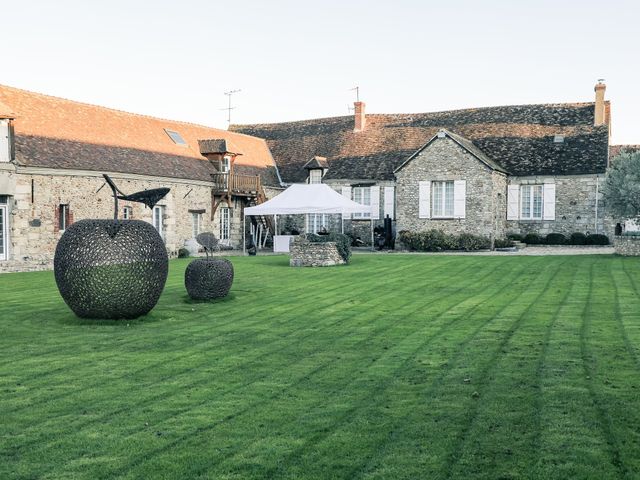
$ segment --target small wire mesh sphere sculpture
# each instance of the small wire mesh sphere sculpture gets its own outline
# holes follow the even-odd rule
[[[233,283],[234,271],[232,263],[226,259],[209,256],[212,252],[219,249],[218,239],[212,233],[206,232],[197,236],[196,240],[205,248],[206,258],[200,258],[193,261],[188,265],[185,274],[185,286],[190,297],[195,300],[210,300],[225,297],[229,292]]]
[[[74,313],[80,317],[98,319],[132,319],[148,313],[156,304],[163,290],[168,275],[168,258],[164,242],[155,228],[149,223],[139,220],[118,220],[118,199],[143,203],[151,208],[170,191],[166,188],[148,190],[126,195],[122,193],[108,176],[103,176],[113,192],[114,202],[114,220],[96,219],[80,220],[67,228],[57,245],[54,260],[54,274],[61,296]]]

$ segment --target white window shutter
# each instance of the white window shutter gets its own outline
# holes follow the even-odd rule
[[[352,195],[351,190],[351,186],[342,186],[341,193],[342,195],[350,200],[352,199],[351,196]],[[345,219],[350,219],[352,214],[343,212],[342,216],[344,220]]]
[[[394,218],[394,209],[395,191],[394,193],[395,188],[392,186],[390,187],[384,187],[384,213],[385,219],[387,215],[392,219]]]
[[[507,194],[507,220],[519,220],[519,195],[520,189],[519,185],[508,185]]]
[[[543,193],[543,220],[555,220],[555,208],[556,186],[554,183],[545,183]]]
[[[380,186],[370,186],[370,197],[371,215],[371,219],[380,219]]]
[[[9,136],[9,124],[8,120],[0,119],[0,162],[10,162]]]
[[[466,214],[466,180],[455,180],[454,183],[454,218],[465,218]]]
[[[419,198],[418,202],[419,212],[419,218],[430,218],[430,191],[431,181],[419,181]]]

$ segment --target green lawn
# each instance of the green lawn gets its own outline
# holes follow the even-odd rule
[[[86,479],[121,478],[152,479],[343,478],[347,479],[532,478],[582,479],[639,478],[640,460],[640,259],[605,256],[543,257],[424,256],[420,255],[355,255],[350,266],[321,269],[292,269],[286,257],[233,258],[237,278],[228,299],[215,303],[191,303],[186,296],[182,276],[188,261],[173,261],[167,286],[158,306],[146,318],[127,322],[93,322],[76,320],[58,295],[51,272],[0,275],[0,478]]]

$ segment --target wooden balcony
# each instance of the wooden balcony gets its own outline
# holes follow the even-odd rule
[[[214,173],[212,175],[213,189],[215,194],[222,194],[227,193],[240,196],[257,196],[261,189],[261,180],[260,176],[240,175],[225,173]]]

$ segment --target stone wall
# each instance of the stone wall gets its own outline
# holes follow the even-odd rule
[[[436,228],[450,234],[471,233],[488,237],[494,236],[500,238],[504,236],[504,222],[501,218],[506,218],[506,175],[492,170],[449,138],[445,137],[436,139],[401,169],[396,174],[396,230],[422,231]],[[439,219],[419,218],[419,181],[443,181],[466,180],[466,210],[464,219]]]
[[[301,241],[297,241],[292,244],[291,249],[290,266],[297,267],[310,267],[329,266],[345,264],[345,262],[340,255],[335,242],[314,243]]]
[[[613,241],[615,252],[620,255],[629,256],[640,256],[640,236],[614,236]]]
[[[76,221],[87,218],[113,218],[113,199],[109,188],[100,174],[93,172],[66,174],[62,171],[19,173],[0,170],[0,184],[6,189],[0,193],[9,195],[9,262],[0,262],[0,272],[18,269],[24,270],[49,265],[62,232],[58,228],[58,218],[59,204],[69,205],[69,221]],[[218,215],[211,219],[211,190],[207,183],[128,175],[114,175],[113,180],[124,193],[131,193],[146,189],[169,187],[172,191],[157,204],[165,207],[163,222],[165,242],[170,255],[175,255],[188,239],[192,239],[192,210],[205,210],[200,216],[200,231],[213,231],[217,236],[219,231],[219,220]],[[120,218],[124,206],[130,207],[133,218],[152,222],[152,211],[141,203],[119,201]]]
[[[603,233],[611,237],[614,223],[605,216],[605,207],[602,197],[601,188],[604,181],[604,175],[590,175],[557,176],[521,177],[509,177],[509,184],[532,184],[555,183],[556,187],[555,220],[508,220],[506,228],[509,233],[518,233],[522,234],[533,233],[544,235],[551,233],[561,233],[567,236],[574,232],[589,233]],[[596,222],[596,200],[598,204],[598,217]]]

